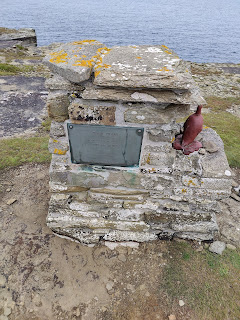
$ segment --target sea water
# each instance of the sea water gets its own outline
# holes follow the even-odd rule
[[[225,62],[240,63],[240,0],[117,0],[10,0],[0,0],[0,22],[2,27],[15,28],[31,27],[35,29],[39,46],[46,45],[55,42],[69,42],[74,40],[95,39],[102,42],[108,46],[118,45],[141,44],[155,45],[160,44],[166,45],[178,53],[182,59],[198,62]]]

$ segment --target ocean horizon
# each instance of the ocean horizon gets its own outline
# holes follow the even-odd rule
[[[32,0],[21,0],[17,1],[1,0],[1,26],[9,28],[34,28],[37,34],[38,46],[48,45],[54,42],[68,42],[85,39],[95,39],[110,47],[117,45],[160,45],[164,44],[174,50],[182,59],[197,62],[240,63],[240,4],[239,0],[203,0],[199,1],[189,0],[174,0],[162,1],[150,0],[146,1],[134,0],[119,0],[115,2],[109,0],[93,1],[81,0],[77,1],[71,0],[40,0],[36,2]]]

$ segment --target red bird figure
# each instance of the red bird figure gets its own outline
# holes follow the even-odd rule
[[[203,145],[199,142],[194,140],[197,136],[202,130],[203,126],[203,118],[201,114],[202,105],[198,106],[198,107],[196,112],[188,117],[184,124],[184,129],[183,134],[178,135],[175,140],[173,144],[173,147],[178,150],[182,149],[185,155],[187,155],[195,151],[199,150],[202,146]]]

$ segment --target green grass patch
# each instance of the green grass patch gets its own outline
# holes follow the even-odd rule
[[[240,118],[237,117],[227,112],[221,111],[223,112],[205,114],[203,115],[204,119],[204,125],[213,128],[220,136],[224,142],[224,146],[228,161],[230,166],[240,168]]]
[[[0,76],[9,75],[15,75],[21,73],[26,73],[30,72],[34,70],[34,67],[29,65],[26,65],[18,66],[5,63],[0,63]]]
[[[4,139],[0,140],[0,169],[3,169],[7,167],[12,167],[21,165],[25,163],[43,163],[51,161],[51,156],[48,150],[48,143],[49,137],[45,136],[43,137],[20,138],[16,138]]]
[[[235,251],[225,250],[222,256],[214,254],[206,250],[199,252],[194,251],[189,243],[174,242],[169,244],[169,254],[173,257],[168,262],[164,272],[164,277],[163,290],[167,292],[170,305],[177,305],[179,299],[183,299],[187,306],[194,315],[191,319],[203,320],[213,320],[240,319],[240,250]]]
[[[206,98],[207,106],[209,108],[211,108],[212,112],[217,112],[226,111],[227,108],[231,107],[232,104],[239,104],[239,98],[234,97],[230,97],[222,98],[215,96],[210,96]]]
[[[49,132],[50,132],[50,130],[52,119],[48,117],[42,122],[42,126],[44,130],[44,131]]]
[[[16,45],[16,48],[20,50],[28,51],[28,48],[25,47],[21,45]]]

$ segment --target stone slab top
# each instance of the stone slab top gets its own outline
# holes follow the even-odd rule
[[[101,65],[95,66],[95,75],[94,84],[99,86],[132,88],[173,89],[179,89],[188,90],[194,83],[191,75],[187,67],[185,62],[180,59],[176,53],[164,45],[149,46],[145,45],[139,46],[116,46],[112,48],[108,54],[103,56]]]
[[[164,45],[146,46],[148,45],[130,46],[115,46],[110,49],[103,44],[95,40],[82,40],[61,45],[56,51],[49,54],[43,60],[53,72],[74,83],[80,83],[88,80],[94,71],[94,77],[93,81],[96,86],[111,87],[130,88],[169,89],[188,90],[196,86],[189,71],[186,63],[178,57],[176,53]]]
[[[43,61],[50,69],[53,72],[58,74],[64,78],[74,83],[80,83],[89,79],[92,72],[93,66],[101,63],[101,59],[102,54],[107,54],[110,50],[103,44],[95,40],[82,40],[64,44],[58,48],[56,52],[52,52],[45,57]]]

